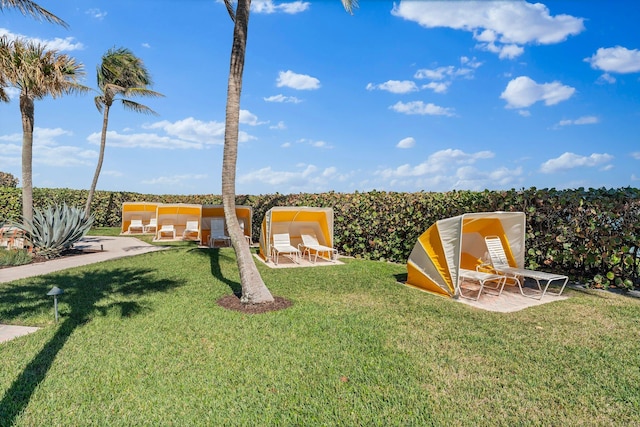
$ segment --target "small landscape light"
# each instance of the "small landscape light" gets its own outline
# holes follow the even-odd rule
[[[58,320],[58,308],[57,299],[58,295],[62,295],[64,292],[63,290],[55,286],[47,293],[47,296],[53,296],[54,298],[54,303],[55,321],[57,324]]]

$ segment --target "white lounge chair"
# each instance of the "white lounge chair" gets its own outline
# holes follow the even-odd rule
[[[176,232],[173,224],[163,224],[158,232],[158,239],[162,239],[163,236],[167,235],[171,235],[171,238],[174,239],[176,238]]]
[[[208,245],[210,247],[215,247],[216,242],[220,241],[226,246],[230,246],[231,242],[230,238],[225,232],[225,222],[223,218],[213,218],[210,223],[211,225],[210,229],[210,233]]]
[[[141,218],[135,218],[133,219],[132,219],[129,226],[128,225],[127,233],[129,234],[133,234],[137,229],[139,233],[144,233],[144,226]]]
[[[314,262],[315,263],[319,254],[326,254],[327,259],[334,261],[337,257],[337,250],[331,247],[324,245],[320,244],[315,234],[312,230],[303,230],[301,233],[302,244],[301,242],[298,246],[302,253],[303,258],[305,253],[308,253],[309,260],[311,263],[311,254],[312,250],[315,254]]]
[[[291,245],[291,242],[289,233],[280,233],[278,234],[273,234],[273,242],[271,248],[271,252],[272,260],[275,256],[275,264],[278,265],[278,260],[280,254],[287,256],[295,263],[298,264],[299,262],[299,258],[301,253],[299,249]]]
[[[485,241],[490,259],[492,269],[498,274],[502,274],[506,276],[506,280],[511,280],[518,285],[522,295],[533,298],[540,299],[546,294],[558,296],[561,295],[568,281],[568,276],[525,269],[510,266],[509,262],[500,237],[496,236],[486,236]],[[528,294],[523,291],[524,278],[530,278],[536,281],[538,289],[534,294]],[[549,285],[553,282],[559,280],[563,282],[558,292],[548,292]],[[543,287],[541,281],[545,282]]]
[[[186,222],[186,226],[183,232],[183,239],[198,240],[199,232],[199,221],[197,220],[187,220]]]
[[[157,229],[157,218],[153,217],[155,218],[151,218],[149,224],[148,224],[144,226],[144,233],[149,233],[153,232],[155,233]]]
[[[460,297],[477,301],[485,288],[497,291],[496,296],[500,296],[504,288],[507,278],[505,275],[495,274],[472,270],[464,269],[459,269],[458,277],[460,282],[459,291]],[[461,286],[463,282],[476,282],[479,284],[479,288],[475,297],[466,295],[462,292],[463,287]],[[487,285],[489,283],[493,283],[493,286]]]

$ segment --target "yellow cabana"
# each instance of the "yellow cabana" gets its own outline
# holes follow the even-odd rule
[[[122,206],[121,234],[126,234],[131,223],[132,219],[141,220],[144,226],[146,226],[150,224],[152,218],[156,218],[156,210],[159,203],[141,202],[124,202]]]
[[[186,236],[187,238],[202,241],[201,232],[202,231],[201,220],[202,205],[192,204],[159,204],[156,209],[157,229],[154,240],[166,240],[168,236],[174,236],[175,239],[182,239],[188,223],[197,222],[197,227],[192,237]],[[169,226],[173,226],[174,234],[163,232],[163,226],[166,231]]]
[[[203,205],[202,208],[201,220],[202,238],[201,242],[205,243],[209,241],[211,226],[211,219],[221,218],[224,219],[224,210],[223,205]],[[253,209],[249,206],[240,206],[236,205],[236,215],[247,239],[250,243],[252,240],[252,219]],[[225,225],[225,230],[227,237],[226,226],[226,222]]]
[[[475,270],[477,265],[487,259],[487,250],[484,238],[491,235],[499,236],[503,242],[507,243],[505,249],[511,265],[523,268],[525,253],[525,232],[526,218],[524,212],[491,212],[487,213],[470,213],[438,221],[427,229],[418,239],[409,257],[407,264],[407,284],[442,296],[455,297],[460,295],[459,269]]]
[[[326,246],[333,247],[333,226],[334,220],[332,208],[316,207],[272,207],[265,215],[261,225],[260,240],[260,255],[264,260],[269,261],[271,254],[272,239],[274,234],[284,233],[288,233],[290,237],[292,245],[296,247],[302,242],[301,237],[301,231],[311,229],[315,234],[319,243]]]

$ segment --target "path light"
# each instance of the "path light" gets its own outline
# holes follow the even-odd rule
[[[57,295],[61,295],[65,292],[63,290],[55,286],[47,293],[47,296],[53,296],[54,298],[54,304],[55,320],[56,324],[58,321],[58,312]]]

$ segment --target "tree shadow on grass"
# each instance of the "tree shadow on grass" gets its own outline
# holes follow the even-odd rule
[[[217,248],[213,248],[202,251],[209,256],[210,268],[212,276],[228,286],[231,290],[235,296],[239,298],[242,294],[242,287],[240,282],[228,279],[222,273],[220,262],[221,262],[221,249]],[[230,259],[229,257],[222,255],[223,258]]]
[[[75,330],[98,316],[103,316],[116,309],[121,317],[131,317],[147,309],[137,300],[143,295],[155,292],[164,292],[180,285],[176,280],[157,280],[152,269],[120,269],[116,268],[84,272],[43,276],[32,280],[33,284],[26,286],[18,285],[3,287],[0,291],[0,297],[3,301],[0,319],[29,316],[51,310],[53,304],[51,298],[45,295],[51,287],[56,286],[64,290],[64,294],[60,297],[60,323],[54,335],[33,358],[5,392],[0,403],[0,426],[11,426],[30,401],[31,397],[38,386],[45,378],[57,355]]]
[[[226,309],[241,312],[247,314],[258,314],[276,311],[288,308],[293,304],[287,299],[282,297],[274,296],[274,301],[269,303],[255,304],[245,304],[240,301],[242,294],[242,286],[240,282],[228,279],[223,275],[220,262],[222,257],[230,259],[230,257],[226,257],[223,251],[221,256],[221,250],[216,248],[207,250],[202,254],[208,254],[210,261],[210,266],[212,275],[223,283],[230,287],[234,295],[227,295],[221,298],[217,301],[218,305]]]

